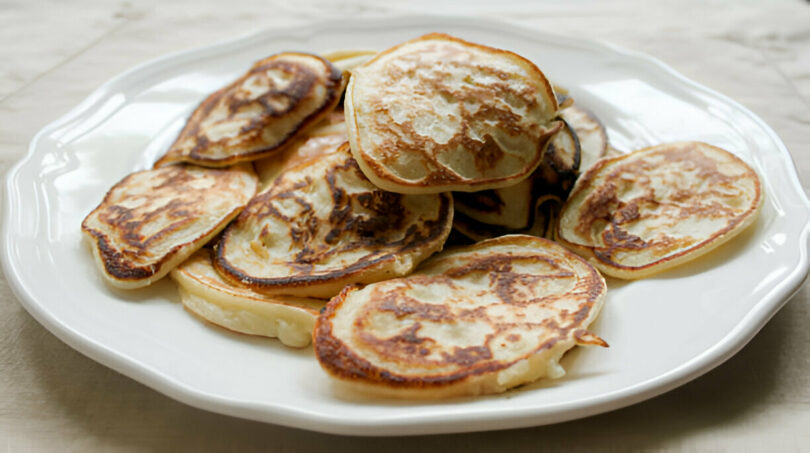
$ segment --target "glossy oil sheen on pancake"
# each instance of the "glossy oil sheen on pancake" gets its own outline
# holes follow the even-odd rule
[[[207,321],[235,332],[277,338],[285,345],[295,347],[306,347],[311,341],[313,328],[320,309],[325,306],[326,300],[307,298],[263,295],[246,288],[228,283],[215,270],[212,264],[210,250],[205,248],[198,251],[170,273],[171,278],[176,281],[184,308]]]
[[[345,106],[351,149],[361,168],[373,183],[384,190],[405,193],[434,193],[452,190],[474,191],[511,185],[526,177],[539,165],[546,143],[561,125],[553,120],[557,111],[557,103],[551,87],[543,74],[533,63],[513,53],[471,43],[444,34],[431,34],[404,43],[382,52],[366,63],[354,69],[346,93]]]
[[[314,55],[288,52],[271,56],[254,64],[248,72],[236,81],[209,96],[193,113],[178,137],[165,155],[155,166],[181,161],[192,162],[200,165],[220,167],[247,160],[253,160],[275,152],[331,111],[340,99],[343,87],[341,71],[326,60]]]
[[[550,241],[530,236],[511,235],[443,252],[425,263],[412,275],[368,285],[348,287],[330,301],[316,323],[314,346],[317,358],[328,373],[350,388],[384,396],[428,398],[495,393],[546,376],[559,378],[564,372],[557,362],[565,352],[577,344],[607,345],[586,329],[598,314],[606,293],[606,285],[599,273],[583,259]]]
[[[216,268],[228,279],[266,293],[299,295],[314,297],[331,297],[348,283],[376,281],[408,273],[420,262],[441,248],[452,226],[452,197],[448,194],[404,195],[381,191],[366,179],[348,149],[348,144],[343,144],[339,149],[285,170],[262,192],[256,196],[224,234],[217,248]]]
[[[257,191],[257,179],[250,165],[241,165],[226,169],[211,169],[188,165],[175,165],[131,174],[111,188],[100,205],[83,220],[82,229],[91,244],[97,262],[106,280],[117,287],[130,288],[145,286],[162,277],[225,227]]]
[[[753,222],[760,211],[763,197],[760,181],[753,169],[740,159],[727,151],[701,142],[681,142],[656,146],[618,157],[601,160],[579,179],[563,209],[558,229],[559,238],[568,246],[588,257],[606,274],[621,278],[640,278],[682,263],[705,253],[731,238]]]

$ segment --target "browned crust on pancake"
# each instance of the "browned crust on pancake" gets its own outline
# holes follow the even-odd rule
[[[83,221],[81,227],[84,233],[92,239],[99,264],[103,266],[107,278],[119,285],[134,287],[156,275],[167,272],[167,263],[175,261],[179,253],[190,253],[188,249],[198,243],[200,247],[225,227],[241,210],[243,205],[236,206],[192,241],[179,243],[157,259],[152,259],[149,249],[151,245],[168,235],[183,228],[196,220],[194,208],[203,200],[199,197],[194,200],[173,200],[164,206],[146,213],[146,217],[140,219],[136,217],[135,211],[118,204],[114,199],[120,197],[116,189],[129,185],[136,174],[131,174],[123,179],[107,192],[103,200]],[[186,165],[179,165],[153,171],[165,174],[160,185],[152,188],[157,192],[162,188],[180,188],[194,178],[186,171]],[[141,231],[151,220],[163,215],[175,219],[171,224],[148,236],[144,235]],[[97,217],[118,234],[115,238],[91,226],[91,220]],[[116,240],[123,241],[125,248],[115,247]],[[216,180],[218,186],[228,182],[225,178]],[[230,170],[206,169],[211,172],[229,172]],[[226,190],[227,186],[219,189]],[[158,192],[155,196],[161,196]]]
[[[368,269],[382,266],[397,259],[397,255],[418,247],[422,247],[427,243],[433,243],[449,233],[452,223],[446,220],[448,216],[452,215],[452,204],[449,194],[441,194],[440,217],[429,223],[445,228],[430,228],[430,235],[423,237],[407,237],[392,244],[402,246],[396,250],[370,260],[361,261],[340,270],[335,270],[325,274],[296,275],[292,276],[275,278],[258,278],[245,274],[239,269],[231,265],[224,257],[225,249],[221,240],[215,248],[216,256],[214,260],[215,267],[226,279],[258,291],[274,289],[304,288],[308,286],[346,279],[350,279],[362,273]],[[374,245],[373,240],[365,243],[359,242],[353,245],[358,248]],[[306,253],[306,248],[300,253]],[[358,226],[350,226],[354,229]]]
[[[477,191],[483,188],[502,187],[510,181],[520,181],[532,173],[541,164],[545,148],[552,138],[563,126],[562,121],[549,121],[538,139],[538,150],[520,172],[500,177],[480,177],[473,180],[463,177],[442,166],[431,165],[429,173],[420,181],[414,182],[395,176],[385,166],[396,159],[400,153],[418,154],[425,161],[430,162],[435,159],[426,151],[436,155],[443,151],[449,151],[460,145],[469,150],[477,170],[482,172],[494,166],[506,154],[488,133],[481,142],[468,136],[463,129],[444,144],[438,144],[431,138],[426,138],[415,132],[409,122],[396,124],[396,128],[408,135],[410,142],[405,140],[387,141],[376,147],[384,152],[380,160],[361,158],[367,154],[365,149],[352,149],[366,175],[376,184],[388,190],[395,190],[395,187],[383,186],[381,182],[386,181],[397,186],[396,191],[423,193],[443,191]],[[542,88],[546,96],[553,104],[553,111],[558,109],[555,93],[542,71],[531,61],[513,52],[466,41],[444,33],[431,33],[397,45],[379,53],[363,65],[369,65],[403,47],[418,41],[441,40],[450,41],[490,53],[516,59],[543,80]],[[511,111],[484,104],[467,121],[473,118],[496,119],[500,125],[514,124],[517,115]],[[494,97],[497,93],[492,90],[461,90],[449,91],[445,85],[438,84],[429,87],[457,100],[480,101],[482,96]],[[355,114],[351,119],[347,114],[346,122],[351,124],[350,130],[359,131],[358,119]],[[492,75],[502,80],[508,79],[511,75],[502,71]],[[524,133],[521,129],[513,126],[507,132],[512,135]],[[377,108],[382,112],[388,111],[384,104]]]
[[[302,248],[289,264],[299,271],[294,275],[271,278],[262,278],[249,275],[230,263],[226,257],[229,228],[215,248],[214,267],[229,281],[259,291],[275,292],[307,287],[354,278],[372,269],[383,269],[387,263],[396,262],[401,255],[420,248],[440,249],[452,226],[453,205],[450,193],[438,194],[440,202],[438,216],[433,220],[424,221],[421,229],[414,225],[404,225],[403,210],[400,200],[405,195],[377,190],[373,192],[360,194],[358,202],[380,214],[365,221],[351,216],[351,197],[344,188],[336,186],[334,170],[327,177],[334,206],[329,216],[331,230],[325,237],[327,244],[338,241],[340,235],[347,230],[355,232],[358,239],[347,248],[332,248],[325,250],[312,250],[307,245],[318,225],[305,225],[305,229],[292,228],[290,232],[292,243]],[[282,193],[266,191],[255,196],[230,228],[240,228],[240,224],[247,221],[248,216],[258,215],[263,216],[270,215],[282,218],[289,223],[293,221],[270,207],[269,197],[294,198],[299,203],[313,209],[306,200],[297,196],[295,192],[303,187],[295,186]],[[324,256],[362,248],[370,250],[368,256],[362,260],[338,270],[334,269],[324,273],[311,273],[312,263]],[[406,227],[405,234],[399,241],[381,243],[379,239],[386,230],[401,231]],[[365,178],[353,158],[349,157],[340,169],[354,171],[358,176]],[[348,144],[344,143],[335,153],[348,153]]]
[[[531,176],[519,184],[530,184],[529,199],[506,195],[503,189],[492,189],[475,192],[454,192],[454,201],[456,212],[454,216],[454,228],[466,236],[476,241],[508,234],[526,234],[553,239],[556,222],[562,203],[567,197],[578,175],[581,153],[580,144],[575,131],[568,123],[563,120],[564,128],[556,134],[566,134],[572,145],[572,149],[554,146],[554,138],[549,144],[541,163]],[[501,216],[507,206],[511,206],[522,203],[527,214],[527,222],[522,226],[492,221],[492,216]]]
[[[155,168],[180,161],[191,162],[199,165],[219,167],[231,165],[238,162],[259,159],[282,149],[308,129],[330,113],[340,101],[345,86],[345,82],[342,72],[331,63],[317,55],[297,52],[284,52],[256,62],[247,73],[232,83],[208,96],[195,110],[173,144],[164,156],[155,163]],[[258,102],[265,109],[259,118],[254,118],[249,125],[240,129],[240,136],[244,137],[238,148],[251,150],[240,152],[225,158],[213,158],[205,155],[205,151],[216,145],[221,146],[227,145],[227,138],[213,142],[200,132],[201,123],[222,99],[232,98],[234,89],[242,85],[245,80],[275,66],[283,68],[297,77],[285,90],[270,92],[274,96],[280,96],[287,100],[286,106],[279,108],[272,102],[268,102],[265,95],[255,99],[244,99],[231,102],[227,105],[232,118],[242,106]],[[289,55],[305,56],[319,59],[329,71],[325,86],[327,94],[323,103],[285,135],[281,141],[268,146],[263,144],[262,133],[268,122],[291,112],[310,94],[321,78],[300,65],[285,61],[283,58]],[[189,152],[184,152],[181,146],[184,140],[193,139],[195,144]]]
[[[642,266],[627,266],[614,261],[613,257],[617,252],[642,250],[654,245],[622,229],[623,224],[636,220],[642,216],[643,204],[659,204],[658,200],[649,195],[635,199],[630,203],[621,202],[618,198],[616,185],[612,183],[599,187],[587,205],[579,208],[585,213],[574,228],[580,234],[589,231],[594,222],[603,222],[610,226],[600,235],[606,247],[591,246],[572,241],[565,237],[562,223],[558,224],[557,235],[560,242],[570,248],[591,258],[598,267],[610,275],[621,278],[638,278],[672,267],[690,259],[691,255],[702,249],[706,252],[742,231],[738,226],[745,223],[750,224],[759,211],[763,200],[761,183],[755,171],[740,158],[718,147],[699,142],[683,142],[671,144],[654,146],[616,157],[602,159],[580,177],[569,199],[562,210],[571,209],[570,202],[577,193],[591,189],[594,180],[605,168],[636,157],[638,153],[651,152],[663,153],[667,160],[676,162],[688,159],[700,169],[701,176],[711,179],[712,187],[733,185],[733,179],[717,171],[715,161],[699,152],[696,148],[704,146],[723,153],[746,170],[746,175],[755,182],[755,201],[742,213],[734,216],[729,207],[694,205],[682,212],[683,216],[696,215],[720,217],[729,216],[726,225],[701,241],[693,244],[682,250]],[[641,178],[645,172],[645,161],[635,161],[629,166],[621,166],[623,174],[631,173]],[[675,248],[682,244],[676,239],[666,235],[664,245]],[[684,200],[695,194],[683,193]],[[619,177],[619,172],[614,170],[615,177]]]
[[[400,390],[420,390],[446,388],[472,380],[476,377],[506,369],[531,356],[548,349],[572,336],[575,343],[608,346],[606,342],[585,329],[582,324],[592,313],[593,306],[604,296],[606,286],[599,272],[588,264],[589,275],[583,279],[581,286],[587,286],[587,300],[581,303],[578,310],[570,314],[571,323],[568,327],[558,326],[554,320],[544,320],[545,323],[553,323],[558,333],[542,343],[535,349],[510,361],[493,361],[489,348],[475,347],[455,348],[454,354],[446,356],[440,364],[456,364],[465,367],[457,371],[415,376],[405,375],[378,367],[354,352],[351,347],[333,334],[331,320],[353,291],[361,290],[362,285],[348,286],[330,301],[316,322],[313,342],[317,359],[329,374],[344,381]],[[406,287],[409,280],[418,282],[422,279],[442,278],[448,281],[475,272],[489,272],[497,281],[497,293],[505,304],[523,304],[528,302],[513,299],[516,289],[512,287],[515,283],[526,284],[527,275],[511,273],[511,262],[523,259],[539,259],[552,262],[549,257],[534,255],[498,255],[481,258],[462,267],[454,267],[440,276],[414,275],[399,279]],[[404,290],[394,293],[378,294],[373,302],[383,310],[404,316],[434,321],[450,321],[454,319],[444,305],[423,306],[418,302],[411,303],[398,297]],[[373,343],[381,353],[395,359],[402,351],[418,362],[425,352],[420,350],[420,344],[426,340],[417,337],[418,326],[400,335],[383,340],[363,334],[363,319],[355,319],[354,324],[363,336],[363,341]],[[504,236],[464,247],[468,250],[475,250],[499,243],[508,244],[518,238],[526,239],[553,247],[560,247],[545,239],[526,236]],[[473,319],[488,320],[479,310],[469,310],[463,315]],[[570,252],[562,251],[569,259],[584,262],[582,258]],[[363,307],[363,313],[371,313],[371,308]],[[430,261],[428,265],[443,258],[439,256]],[[535,278],[556,278],[552,275]],[[497,337],[497,331],[487,338]]]
[[[543,74],[541,70],[530,60],[514,52],[471,42],[456,37],[445,33],[435,32],[423,35],[415,40],[429,40],[436,39],[452,41],[457,43],[476,48],[480,50],[503,55],[508,55],[509,57],[518,59],[538,73]],[[411,40],[394,46],[376,55],[364,64],[370,64],[383,56],[415,41]],[[544,85],[547,96],[556,103],[557,99],[550,82],[546,81]],[[508,77],[508,74],[504,74],[500,77]],[[555,109],[559,106],[555,105]]]

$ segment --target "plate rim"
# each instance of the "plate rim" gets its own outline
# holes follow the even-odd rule
[[[167,67],[225,51],[230,48],[247,46],[252,42],[263,42],[301,32],[331,28],[344,29],[366,25],[446,26],[450,24],[485,28],[496,31],[507,31],[524,39],[548,42],[560,42],[592,49],[599,48],[650,64],[691,88],[725,103],[744,114],[765,132],[786,161],[789,177],[788,184],[803,204],[805,217],[810,216],[810,204],[799,180],[795,162],[782,141],[770,126],[743,105],[712,89],[691,80],[653,56],[600,41],[531,29],[517,21],[487,20],[472,16],[426,15],[400,15],[386,18],[357,18],[338,21],[331,19],[313,21],[305,20],[293,25],[260,29],[220,42],[170,53],[140,63],[113,77],[95,89],[77,105],[47,124],[33,137],[25,154],[6,171],[2,226],[2,268],[12,292],[29,314],[58,338],[78,352],[161,393],[191,406],[217,413],[287,426],[335,434],[370,435],[406,435],[474,431],[525,427],[567,421],[625,407],[664,393],[690,381],[718,366],[741,350],[803,285],[808,275],[808,240],[810,236],[810,223],[806,223],[798,235],[799,263],[785,278],[766,293],[735,327],[710,348],[666,373],[614,392],[558,404],[565,407],[562,411],[535,417],[530,409],[480,413],[425,428],[426,418],[392,417],[371,425],[280,406],[268,411],[266,406],[247,404],[192,388],[162,372],[95,341],[56,318],[28,293],[22,282],[11,253],[11,215],[17,206],[18,180],[20,173],[35,157],[39,142],[49,134],[93,111],[97,104],[108,99],[117,86],[130,84],[154,72],[159,73]],[[482,428],[477,422],[490,419],[493,415],[499,416],[496,423]],[[374,426],[373,434],[367,431]]]

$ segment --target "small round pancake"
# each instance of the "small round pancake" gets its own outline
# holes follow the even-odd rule
[[[755,221],[763,201],[760,179],[752,168],[728,151],[700,142],[680,142],[651,147],[618,157],[601,160],[580,178],[563,208],[558,227],[558,240],[587,258],[607,275],[625,279],[642,278],[683,263],[706,253],[730,239]]]
[[[175,165],[131,174],[110,189],[101,204],[82,221],[82,231],[91,244],[96,261],[106,281],[117,287],[131,289],[145,286],[161,278],[222,230],[241,210],[257,190],[258,182],[251,165],[241,165],[226,169],[211,169],[188,165]]]
[[[435,193],[449,191],[475,191],[512,185],[529,175],[539,165],[547,142],[561,126],[556,120],[557,104],[552,88],[543,74],[533,63],[513,53],[467,42],[444,34],[429,34],[386,50],[353,70],[347,89],[344,105],[351,149],[362,170],[373,183],[384,190],[401,193]]]
[[[495,393],[544,377],[559,377],[565,373],[558,361],[566,351],[578,344],[608,345],[586,329],[599,313],[606,293],[606,285],[599,273],[583,259],[549,240],[514,234],[446,251],[427,261],[412,275],[368,285],[347,287],[327,304],[315,327],[314,349],[321,366],[333,377],[350,388],[382,396],[416,398],[434,398]]]
[[[320,299],[262,295],[246,288],[228,283],[215,270],[212,264],[210,250],[204,248],[199,250],[187,260],[170,272],[170,277],[177,283],[182,302],[186,309],[207,321],[230,330],[247,334],[278,338],[283,344],[293,347],[306,347],[311,341],[313,329],[318,313],[325,305],[326,301]]]
[[[452,199],[449,194],[405,195],[381,191],[366,179],[344,143],[339,149],[285,170],[263,191],[254,197],[236,221],[228,227],[217,247],[215,266],[220,273],[235,284],[242,284],[260,292],[324,298],[333,296],[349,283],[368,283],[409,273],[420,262],[442,247],[452,227]]]
[[[231,84],[212,94],[197,107],[174,143],[155,166],[159,166],[182,161],[205,166],[222,167],[238,162],[261,158],[280,149],[332,111],[339,100],[343,89],[342,72],[328,61],[316,55],[289,52],[275,55],[255,63],[247,73]]]

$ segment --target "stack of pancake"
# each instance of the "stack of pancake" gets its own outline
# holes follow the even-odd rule
[[[204,99],[155,168],[131,174],[115,185],[81,225],[105,280],[113,286],[130,289],[146,286],[168,274],[177,282],[185,308],[200,318],[233,331],[278,338],[287,346],[302,347],[313,341],[315,354],[325,371],[341,383],[361,391],[390,396],[424,398],[500,392],[536,379],[563,375],[558,359],[574,345],[608,345],[588,329],[603,305],[608,286],[599,271],[621,278],[639,278],[685,261],[724,242],[753,221],[763,200],[758,178],[744,162],[720,148],[692,142],[663,145],[610,159],[606,130],[592,112],[574,102],[565,90],[551,85],[541,70],[523,56],[441,34],[428,34],[378,53],[346,51],[323,55],[284,52],[256,62],[245,75]]]

